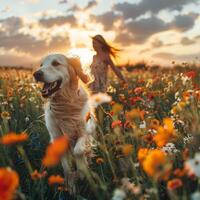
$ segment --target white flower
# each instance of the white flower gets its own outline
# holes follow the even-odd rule
[[[114,194],[112,198],[112,200],[122,200],[126,198],[126,196],[125,192],[121,189],[115,189]]]
[[[89,100],[92,107],[96,107],[95,108],[104,103],[107,103],[111,101],[112,100],[111,96],[107,95],[109,94],[103,93],[98,93],[93,95],[89,98],[91,99]]]
[[[175,153],[179,152],[178,148],[177,150],[174,144],[172,143],[167,143],[163,148],[162,146],[162,151],[168,153]]]
[[[191,200],[199,200],[200,198],[200,192],[196,191],[198,192],[193,193],[191,196]]]
[[[185,162],[185,166],[189,171],[189,173],[193,174],[193,173],[198,177],[200,177],[200,153],[196,153],[194,158],[192,159],[190,159]]]
[[[143,120],[139,126],[140,129],[145,129],[146,127],[146,122],[144,121]]]

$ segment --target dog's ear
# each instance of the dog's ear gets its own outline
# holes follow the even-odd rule
[[[67,58],[67,59],[69,63],[73,68],[75,71],[77,75],[84,83],[88,83],[89,82],[89,78],[83,71],[80,60],[78,57],[69,57],[71,58]]]

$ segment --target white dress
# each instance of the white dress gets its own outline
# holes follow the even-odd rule
[[[91,67],[91,73],[94,77],[94,81],[89,85],[90,88],[93,93],[104,92],[108,91],[107,90],[107,81],[108,65],[97,56],[96,55],[93,57],[93,61],[90,67]]]

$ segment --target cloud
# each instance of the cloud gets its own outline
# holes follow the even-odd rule
[[[114,27],[114,22],[115,22],[120,19],[121,19],[121,16],[116,14],[112,11],[110,11],[103,14],[99,15],[91,15],[90,18],[91,20],[96,22],[99,23],[103,24],[105,30],[112,30]]]
[[[146,13],[147,12],[149,12],[153,14],[157,14],[160,11],[164,9],[171,10],[180,10],[182,9],[184,5],[191,3],[197,3],[200,1],[198,0],[142,0],[137,4],[127,3],[129,2],[119,3],[114,5],[114,9],[120,12],[121,12],[125,19],[130,19],[128,18],[134,19]]]
[[[89,1],[87,5],[84,9],[85,10],[91,9],[91,8],[95,7],[98,3],[98,2],[94,0],[90,0],[92,1]]]
[[[124,22],[120,28],[125,32],[130,34],[132,34],[128,36],[129,43],[141,44],[145,43],[150,37],[158,33],[160,33],[166,31],[173,30],[179,32],[184,32],[189,30],[193,27],[198,16],[198,14],[190,13],[186,15],[177,15],[173,21],[168,23],[165,22],[161,19],[153,15],[151,17],[147,18],[143,18],[139,20],[131,20],[127,22]],[[125,37],[125,33],[118,33],[117,37],[116,38],[119,43],[120,41],[119,42],[120,37],[122,40],[122,36]],[[124,41],[121,41],[122,44],[124,44]]]
[[[155,39],[151,44],[153,48],[159,48],[163,46],[164,45],[163,41],[159,40],[160,39]]]
[[[8,6],[6,6],[0,11],[3,13],[7,13],[11,11],[11,7],[7,5]]]
[[[187,37],[183,37],[180,42],[183,46],[191,45],[195,43],[195,40],[190,39]]]
[[[12,32],[12,33],[16,32],[21,28],[24,26],[24,21],[22,17],[15,17],[13,16],[2,20],[0,20],[0,23],[3,29],[4,29],[8,32]]]
[[[69,15],[65,16],[60,16],[48,18],[42,18],[39,20],[39,24],[47,28],[50,28],[54,26],[61,26],[67,24],[71,24],[69,25],[74,26],[77,24],[76,17],[75,19],[74,15]]]
[[[59,0],[58,4],[59,3],[60,4],[64,4],[68,3],[68,0]]]
[[[178,31],[183,32],[188,30],[192,28],[193,28],[193,27],[195,23],[195,21],[199,15],[194,13],[189,13],[191,14],[184,15],[180,15],[176,16],[174,20],[171,24],[171,27],[177,30]]]
[[[115,39],[115,42],[119,43],[123,45],[127,45],[127,46],[133,43],[134,38],[133,35],[126,32],[121,32],[123,33],[118,34]]]
[[[0,41],[1,39],[0,48],[6,49],[4,50],[14,49],[20,52],[23,52],[31,54],[31,55],[40,56],[50,51],[57,51],[66,47],[66,51],[70,45],[69,38],[67,37],[56,36],[51,38],[51,39],[48,43],[44,40],[39,40],[29,35],[20,33],[12,35],[6,36],[5,34],[1,33],[0,34]]]

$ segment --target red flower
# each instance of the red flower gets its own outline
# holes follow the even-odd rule
[[[123,127],[122,126],[122,122],[119,120],[115,120],[114,122],[113,120],[111,127],[114,128],[117,126]]]
[[[135,105],[137,101],[141,101],[144,102],[144,98],[143,100],[142,98],[137,96],[138,97],[134,97],[130,98],[131,104],[134,105]]]
[[[194,78],[196,76],[196,72],[194,71],[189,71],[185,73],[185,77],[186,76],[190,78]]]

